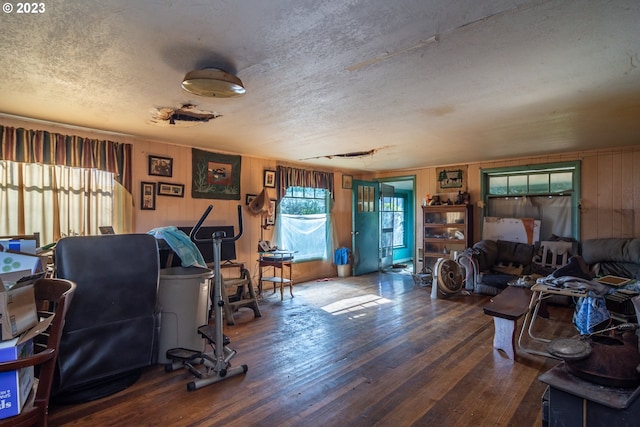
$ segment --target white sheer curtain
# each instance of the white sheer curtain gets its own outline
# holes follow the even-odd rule
[[[552,234],[563,237],[572,237],[571,196],[534,196],[532,197],[517,197],[495,198],[489,199],[489,207],[487,216],[513,218],[531,218],[541,220],[540,240],[548,240]]]
[[[331,255],[329,252],[333,246],[330,241],[332,235],[331,231],[330,214],[318,214],[300,215],[280,214],[278,217],[279,222],[275,231],[276,239],[276,243],[279,248],[285,248],[289,250],[297,251],[296,259],[300,260],[311,259],[328,259]]]
[[[0,235],[40,233],[41,246],[52,243],[64,236],[75,235],[90,235],[99,234],[98,226],[111,225],[116,214],[114,210],[114,173],[99,170],[6,161],[0,161]]]

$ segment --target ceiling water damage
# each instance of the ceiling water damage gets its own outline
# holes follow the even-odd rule
[[[152,109],[150,123],[162,126],[188,127],[192,127],[202,123],[206,123],[223,115],[215,112],[200,110],[193,104],[184,104],[178,108],[170,107],[160,107]]]

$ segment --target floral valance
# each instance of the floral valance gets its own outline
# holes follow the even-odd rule
[[[114,173],[116,180],[130,192],[132,191],[132,168],[131,164],[132,150],[131,144],[85,138],[79,136],[65,135],[44,131],[0,126],[0,160],[8,160],[17,162],[45,164],[97,169]]]
[[[278,200],[282,198],[287,188],[291,186],[327,189],[330,193],[333,200],[334,197],[334,172],[328,172],[309,170],[283,166],[277,166]]]

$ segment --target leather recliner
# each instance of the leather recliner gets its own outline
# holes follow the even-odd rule
[[[157,307],[157,296],[159,280],[159,258],[156,238],[146,234],[125,234],[116,235],[69,237],[61,239],[56,245],[54,257],[56,277],[71,280],[77,284],[76,293],[67,314],[66,323],[60,345],[57,372],[51,399],[59,403],[73,403],[93,400],[120,391],[135,382],[139,377],[143,367],[156,363],[159,335],[160,311]]]

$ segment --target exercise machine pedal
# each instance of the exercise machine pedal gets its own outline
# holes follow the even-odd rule
[[[198,333],[210,343],[215,345],[215,327],[211,325],[203,325],[198,328]],[[223,345],[226,346],[230,344],[230,340],[229,337],[223,334]]]

